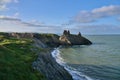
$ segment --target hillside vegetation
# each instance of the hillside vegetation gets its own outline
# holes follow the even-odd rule
[[[30,45],[34,42],[30,39],[28,39],[24,38],[20,39],[9,37],[6,36],[8,35],[4,33],[0,33],[0,80],[45,80],[45,79],[42,74],[41,74],[32,68],[32,62],[37,58],[37,54],[36,56],[35,52],[31,51],[32,45]]]

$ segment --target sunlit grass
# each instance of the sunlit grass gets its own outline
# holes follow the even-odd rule
[[[5,35],[0,35],[0,80],[44,80],[44,79],[43,75],[38,72],[32,68],[32,62],[36,59],[37,55],[36,56],[35,52],[31,51],[32,45],[30,44],[34,42],[33,41],[29,39],[23,39],[7,38],[3,36]]]

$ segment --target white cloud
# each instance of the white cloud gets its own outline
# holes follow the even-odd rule
[[[18,19],[19,15],[19,13],[17,12],[11,16],[0,15],[0,20],[12,20],[10,21],[15,20],[13,21],[17,20],[17,21],[21,19]]]
[[[11,21],[11,24],[14,23],[22,26],[26,26],[29,27],[27,26],[32,27],[40,27],[42,25],[40,24],[27,22],[22,21],[22,20],[17,18],[16,15],[16,14],[12,16],[7,16],[1,15],[0,18],[1,22],[4,21],[6,21],[10,23]]]
[[[8,9],[7,5],[11,3],[18,3],[20,1],[18,0],[0,0],[0,11],[2,11]]]
[[[13,21],[12,20],[16,21],[20,20],[15,17],[9,16],[0,15],[0,20],[9,20]]]
[[[73,21],[74,24],[74,22],[81,23],[87,23],[97,21],[98,19],[112,16],[120,15],[120,5],[111,5],[109,6],[102,6],[104,7],[94,9],[90,11],[80,11],[80,13],[74,17],[72,21]]]
[[[117,6],[113,5],[109,5],[111,6],[104,6],[100,8],[95,8],[97,9],[92,10],[92,13],[105,13],[109,15],[120,14],[120,5],[115,5]]]
[[[0,16],[0,31],[5,32],[34,32],[49,33],[58,33],[58,31],[62,31],[62,28],[59,26],[52,25],[48,25],[40,23],[40,21],[36,21],[36,20],[32,22],[34,23],[30,22],[25,22],[18,18],[11,16]]]

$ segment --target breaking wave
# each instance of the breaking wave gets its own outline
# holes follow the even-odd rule
[[[59,48],[55,48],[52,52],[51,55],[52,53],[53,58],[55,58],[56,62],[65,68],[71,75],[74,80],[94,80],[89,77],[76,70],[75,68],[68,66],[62,57],[61,57],[60,53]]]

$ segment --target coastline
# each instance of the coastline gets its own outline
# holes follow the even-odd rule
[[[58,64],[59,64],[64,67],[65,70],[68,71],[71,76],[72,76],[73,80],[94,80],[89,77],[78,71],[74,68],[70,66],[65,62],[60,53],[60,52],[59,48],[55,48],[53,52],[51,53],[54,58]]]
[[[57,63],[53,57],[51,55],[51,50],[46,51],[48,52],[41,52],[37,53],[38,55],[38,59],[37,57],[36,61],[34,61],[32,65],[34,69],[38,70],[38,71],[44,75],[47,80],[73,80],[71,75],[63,68],[65,67],[63,67]]]
[[[32,66],[34,70],[36,70],[42,74],[45,78],[45,80],[47,79],[48,80],[73,80],[73,76],[69,73],[69,70],[65,69],[67,68],[63,66],[58,63],[57,63],[56,59],[52,56],[52,53],[51,53],[54,49],[55,48],[61,45],[66,46],[78,45],[82,44],[89,45],[92,43],[87,39],[85,38],[80,35],[74,35],[70,34],[65,35],[63,34],[61,37],[63,37],[64,36],[64,38],[61,38],[63,40],[60,40],[60,37],[61,36],[59,36],[55,34],[47,34],[31,33],[1,33],[1,35],[3,35],[8,38],[12,39],[16,39],[20,40],[24,39],[28,39],[32,41],[30,47],[31,45],[31,51],[35,53],[35,56],[37,56],[36,60],[32,63],[31,68]],[[72,39],[72,38],[76,38],[78,40],[78,44],[74,43],[75,42],[77,42]],[[68,43],[69,41],[71,44]],[[3,39],[2,41],[4,41]],[[30,53],[29,51],[28,53]],[[65,42],[64,40],[65,39]],[[67,42],[66,41],[67,39]]]
[[[51,53],[54,49],[55,48],[43,48],[43,51],[37,52],[38,58],[33,62],[32,66],[36,71],[37,69],[40,73],[44,74],[44,77],[48,80],[73,80],[72,77],[66,69],[64,69],[64,67],[58,64],[54,58],[53,57]],[[39,45],[39,46],[35,44],[37,44],[36,42],[34,45],[36,50],[36,46],[38,49],[42,47]]]

